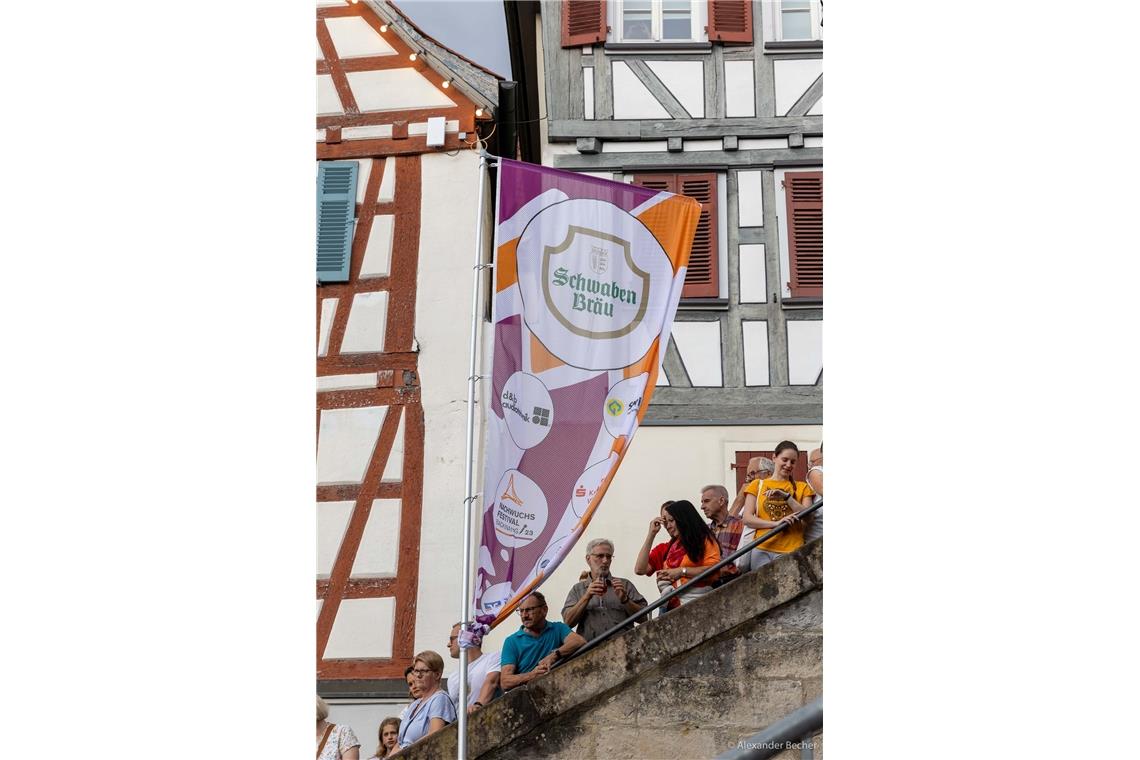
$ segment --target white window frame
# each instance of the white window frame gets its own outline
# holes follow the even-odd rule
[[[808,9],[810,20],[809,24],[811,37],[805,38],[795,38],[791,40],[786,40],[783,33],[782,23],[783,19],[783,0],[776,0],[766,4],[772,8],[773,20],[772,27],[775,31],[775,41],[813,41],[822,39],[821,15],[822,11],[819,0],[810,0]]]
[[[651,0],[651,14],[652,40],[636,39],[626,40],[623,36],[624,24],[623,24],[625,0],[615,0],[607,4],[607,22],[611,31],[607,42],[664,46],[696,42],[707,42],[707,0],[690,0],[691,36],[687,39],[662,39],[664,14],[662,0]]]

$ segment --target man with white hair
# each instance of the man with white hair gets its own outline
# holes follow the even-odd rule
[[[747,464],[745,480],[729,511],[733,515],[739,516],[743,509],[747,494],[745,490],[750,483],[755,480],[762,480],[769,477],[774,473],[775,467],[774,463],[771,459],[763,457],[752,457]],[[756,538],[756,530],[745,527],[742,532],[738,546],[745,546]],[[750,559],[751,553],[748,553],[737,559],[736,566],[741,573],[748,572],[751,568]]]
[[[576,632],[589,641],[600,635],[647,605],[646,601],[629,579],[611,577],[610,568],[614,553],[614,543],[608,539],[601,538],[592,540],[587,544],[586,559],[590,569],[590,576],[573,586],[567,596],[562,612],[563,621],[570,627],[578,626]]]

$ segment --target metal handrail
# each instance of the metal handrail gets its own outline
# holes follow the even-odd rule
[[[817,697],[814,701],[801,707],[759,732],[740,742],[737,748],[729,750],[716,756],[715,760],[766,760],[787,750],[790,742],[798,740],[809,742],[823,725],[822,697]]]
[[[751,542],[690,579],[688,583],[673,589],[645,607],[588,642],[570,655],[558,661],[556,668],[578,657],[624,629],[629,625],[640,620],[673,598],[690,589],[692,585],[704,579],[771,538],[787,529],[790,525],[784,524],[771,529],[766,533]],[[823,499],[796,514],[802,518],[809,515],[823,506]]]

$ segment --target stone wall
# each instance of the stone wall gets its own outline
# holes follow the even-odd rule
[[[469,722],[468,757],[501,760],[548,757],[579,758],[712,758],[822,693],[822,539],[661,618],[618,637],[475,713]],[[452,726],[400,753],[401,758],[443,758],[456,756],[457,727]],[[817,736],[815,758],[822,758],[822,744]],[[780,756],[799,757],[798,750]]]

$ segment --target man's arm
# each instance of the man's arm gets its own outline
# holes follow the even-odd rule
[[[500,682],[500,671],[492,671],[487,674],[474,706],[467,708],[470,713],[479,707],[488,705],[493,699]]]
[[[621,579],[614,578],[614,587],[620,602],[621,600],[623,610],[628,614],[633,614],[648,604],[633,585]]]
[[[601,589],[600,593],[604,593],[605,585],[601,580],[594,580],[582,592],[580,597],[576,601],[572,601],[578,586],[573,587],[567,597],[562,613],[563,622],[570,627],[577,625],[583,617],[591,596],[599,594],[597,587]]]
[[[516,666],[514,664],[502,665],[500,682],[505,692],[506,691],[528,683],[539,675],[538,668],[525,674],[515,675]]]
[[[740,492],[736,496],[730,506],[728,513],[731,515],[739,516],[744,508],[745,504],[745,500],[747,495],[746,490],[748,483],[745,483],[741,488]]]
[[[816,494],[823,496],[823,473],[821,469],[812,468],[807,474],[806,480]]]

